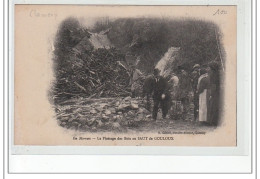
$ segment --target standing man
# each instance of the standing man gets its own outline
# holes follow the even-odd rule
[[[154,69],[154,87],[153,92],[154,90],[153,98],[154,102],[153,113],[153,119],[156,120],[159,107],[159,105],[161,106],[162,110],[162,115],[165,120],[168,111],[168,107],[170,99],[169,93],[168,90],[168,84],[166,80],[166,79],[159,75],[160,72],[159,69]]]
[[[215,61],[214,61],[209,64],[208,72],[209,80],[209,97],[208,116],[208,120],[211,125],[217,126],[219,123],[220,122],[219,120],[220,96],[220,79],[219,68],[219,64]]]
[[[199,95],[197,91],[198,81],[198,80],[200,76],[200,66],[199,64],[195,64],[193,67],[193,71],[191,75],[191,83],[193,91],[193,95],[194,111],[194,121],[196,121],[198,116],[199,108]]]
[[[186,71],[182,68],[180,68],[181,71],[179,77],[179,81],[178,96],[179,102],[180,100],[183,106],[183,112],[182,116],[183,120],[186,119],[186,116],[188,112],[189,108],[189,94],[191,86],[190,85],[190,79]]]
[[[151,111],[151,103],[150,98],[152,95],[154,88],[155,82],[155,78],[153,74],[152,75],[148,75],[144,81],[143,88],[143,97],[147,98],[146,99],[146,106],[147,110]]]

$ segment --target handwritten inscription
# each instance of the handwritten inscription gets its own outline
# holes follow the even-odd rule
[[[46,18],[56,18],[58,15],[55,13],[48,12],[44,12],[44,13],[39,11],[35,9],[32,9],[29,14],[30,17],[36,17],[41,18],[39,17]]]
[[[218,15],[225,15],[229,13],[225,10],[218,9],[218,10],[213,13],[213,16]]]

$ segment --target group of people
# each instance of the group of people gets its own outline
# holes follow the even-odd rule
[[[176,119],[176,113],[180,114],[180,117],[184,119],[187,118],[187,114],[190,108],[190,103],[193,102],[194,106],[194,120],[213,125],[218,125],[219,109],[220,85],[218,64],[215,62],[211,62],[208,66],[202,67],[198,64],[194,65],[191,73],[189,74],[184,68],[180,67],[178,68],[177,73],[172,73],[169,79],[164,77],[160,75],[159,69],[154,69],[153,74],[146,77],[143,84],[138,83],[138,78],[145,78],[139,70],[133,70],[133,76],[131,85],[132,97],[136,97],[136,87],[143,86],[143,96],[146,96],[147,106],[149,110],[151,106],[150,99],[152,97],[153,101],[153,105],[152,114],[153,120],[156,120],[159,108],[161,108],[162,112],[162,117],[166,118],[168,112],[171,117]]]

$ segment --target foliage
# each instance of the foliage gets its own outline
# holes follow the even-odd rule
[[[206,64],[210,61],[216,60],[220,60],[217,44],[217,39],[221,39],[219,29],[217,25],[211,22],[201,20],[189,19],[180,19],[176,20],[164,18],[159,19],[151,18],[122,18],[108,23],[110,25],[103,28],[111,28],[108,34],[108,36],[112,43],[117,47],[136,56],[140,55],[143,57],[140,65],[143,71],[150,71],[170,47],[181,47],[181,61],[176,62],[176,66],[180,65],[186,67],[189,71],[193,65],[197,63],[202,65]],[[220,55],[224,56],[224,52],[222,50]]]

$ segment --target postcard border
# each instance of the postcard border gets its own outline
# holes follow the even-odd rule
[[[7,79],[7,85],[8,89],[7,93],[8,97],[7,102],[8,103],[7,108],[7,110],[8,112],[9,110],[9,99],[10,101],[9,94],[10,96],[9,91],[10,91],[9,86],[10,85],[9,80],[10,80],[9,75],[10,71],[8,71],[10,66],[9,67],[9,62],[8,60],[7,67],[8,65],[7,74],[8,74],[7,77],[8,81]],[[251,134],[253,134],[253,122],[252,120],[253,118],[251,118]],[[9,34],[9,12],[8,14],[8,30],[7,34]],[[8,162],[9,160],[9,139],[8,141]],[[251,73],[251,82],[253,79],[253,73]],[[9,116],[10,118],[9,112],[7,114],[7,118],[9,119]],[[251,147],[251,151],[252,149],[251,153],[252,155],[253,154],[253,150],[252,146]],[[253,139],[251,138],[251,146],[253,143]],[[252,20],[252,10],[251,11],[251,22]],[[252,64],[254,63],[251,63],[251,69],[253,69],[253,68]],[[252,97],[252,93],[253,89],[251,88],[252,92],[251,90],[251,96]],[[9,35],[8,38],[8,45],[10,41],[9,40]],[[252,102],[253,104],[253,101],[251,97],[251,104]],[[251,38],[251,43],[253,43],[253,41]],[[9,55],[7,52],[7,54],[9,60]],[[253,110],[251,107],[251,112],[253,112]],[[251,7],[253,3],[252,2],[251,0]],[[10,4],[9,5],[9,0],[8,3],[8,8]],[[253,61],[251,56],[251,62]],[[9,126],[9,120],[8,119],[8,125]],[[9,166],[8,168],[8,174],[9,172]],[[3,61],[5,67],[5,60],[4,62]],[[4,135],[5,133],[5,128],[4,129]],[[252,52],[252,47],[251,49],[251,54]],[[5,75],[5,71],[4,69],[4,73]],[[4,110],[5,112],[5,108],[4,106]],[[5,115],[4,113],[4,117],[5,119]],[[253,117],[253,114],[251,114],[252,116]],[[9,128],[7,130],[11,129],[8,127]],[[6,11],[10,12],[8,10]],[[5,125],[5,124],[4,122],[4,127]],[[10,132],[7,133],[10,134]],[[254,155],[250,156],[252,157]],[[252,27],[252,22],[251,25]],[[5,53],[4,56],[5,58]],[[5,100],[4,103],[5,105]],[[252,7],[250,8],[252,9]],[[3,121],[5,122],[5,120]],[[252,28],[251,29],[252,31]],[[5,85],[5,82],[4,83]],[[4,143],[5,145],[5,142]]]

